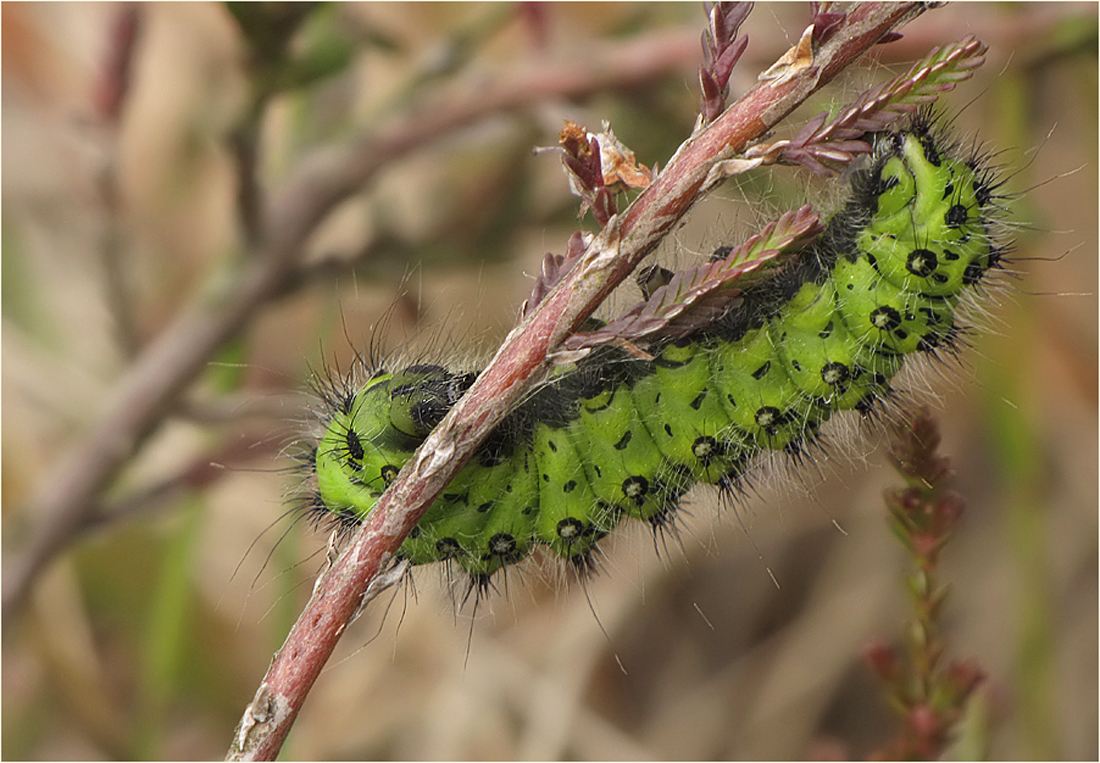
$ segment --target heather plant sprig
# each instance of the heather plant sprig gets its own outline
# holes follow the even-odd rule
[[[611,188],[633,173],[627,151],[577,130],[571,136],[566,156],[577,161],[567,169],[582,180],[579,196],[591,207],[602,230],[582,237],[584,252],[546,263],[547,281],[535,285],[542,298],[527,306],[520,323],[510,333],[490,363],[409,456],[315,588],[312,597],[268,671],[239,725],[230,757],[267,758],[276,755],[305,698],[348,623],[358,614],[363,594],[377,577],[393,567],[396,553],[431,506],[498,424],[570,353],[563,345],[583,326],[595,310],[685,216],[695,203],[729,176],[764,163],[762,158],[745,159],[744,152],[810,96],[897,28],[925,11],[927,6],[915,3],[868,3],[850,7],[834,25],[828,40],[815,47],[812,26],[802,33],[798,44],[758,78],[756,85],[707,124],[699,126],[649,182],[640,183],[641,192],[619,212]],[[624,161],[609,174],[605,149],[611,145]],[[358,453],[354,438],[344,438],[350,453]]]
[[[912,419],[897,426],[889,458],[908,486],[889,489],[885,494],[892,530],[908,551],[914,569],[905,581],[912,607],[912,619],[906,628],[901,649],[878,642],[866,648],[865,658],[883,685],[890,706],[899,719],[900,727],[895,738],[874,753],[876,759],[938,759],[944,752],[974,690],[984,681],[984,673],[973,660],[953,660],[943,665],[947,644],[939,623],[949,588],[940,579],[939,557],[964,511],[964,499],[951,489],[952,470],[949,459],[938,454],[940,439],[938,424],[927,410],[920,410]]]
[[[983,64],[987,47],[970,35],[958,43],[935,49],[905,73],[888,82],[866,90],[849,106],[828,122],[828,114],[823,112],[810,119],[794,138],[754,145],[745,152],[745,159],[761,158],[764,164],[779,163],[800,165],[819,175],[830,175],[835,170],[828,164],[843,165],[870,151],[870,147],[862,138],[867,134],[883,130],[954,88],[957,83],[970,77],[973,70]]]
[[[680,338],[703,326],[712,323],[723,314],[745,286],[752,282],[753,274],[782,263],[785,255],[797,251],[825,229],[818,216],[808,204],[796,210],[786,213],[739,246],[703,265],[673,273],[668,271],[662,279],[665,283],[652,290],[644,300],[634,305],[617,318],[596,331],[578,332],[563,343],[565,350],[593,348],[615,341],[634,341],[643,338]]]
[[[706,62],[699,68],[700,88],[703,99],[700,110],[703,121],[710,122],[725,110],[729,78],[735,65],[747,47],[749,41],[747,36],[738,36],[739,29],[751,10],[752,3],[738,3],[721,2],[706,4],[708,24],[702,36],[702,46]]]

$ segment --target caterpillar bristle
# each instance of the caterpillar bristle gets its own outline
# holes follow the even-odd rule
[[[476,610],[477,604],[488,597],[491,592],[500,593],[493,579],[495,573],[475,573],[468,575],[465,590],[458,607],[461,608],[466,606],[472,594],[474,598],[474,609]]]
[[[359,516],[349,511],[342,511],[334,512],[326,505],[318,491],[311,491],[302,495],[298,510],[305,514],[310,524],[315,530],[327,532],[335,532],[342,537],[354,530],[362,521]]]
[[[683,551],[682,535],[686,526],[685,520],[693,516],[691,511],[679,500],[675,506],[671,506],[666,510],[649,518],[647,523],[651,531],[654,551],[658,556],[667,558],[669,555],[668,548],[670,540]]]
[[[682,508],[678,499],[674,502],[671,502],[666,504],[657,512],[647,517],[645,520],[650,527],[656,532],[674,523],[677,513]]]
[[[568,557],[566,561],[579,580],[583,581],[592,578],[600,572],[601,568],[602,551],[598,548],[588,549],[581,553]]]

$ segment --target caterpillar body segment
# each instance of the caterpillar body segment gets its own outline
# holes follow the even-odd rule
[[[675,508],[677,497],[662,489],[659,481],[643,475],[657,475],[664,464],[663,455],[651,437],[636,405],[629,384],[602,388],[591,397],[581,399],[577,426],[584,431],[603,431],[607,436],[597,438],[583,437],[581,456],[591,483],[600,499],[632,518],[649,521]]]

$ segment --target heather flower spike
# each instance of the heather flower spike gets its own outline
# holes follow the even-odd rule
[[[749,37],[737,37],[738,30],[752,8],[752,3],[742,2],[729,3],[721,2],[716,4],[706,3],[706,8],[708,23],[702,37],[702,45],[706,63],[700,67],[700,86],[702,97],[701,114],[704,122],[710,122],[724,111],[730,73],[747,46]]]
[[[937,453],[940,437],[937,424],[927,411],[921,411],[905,424],[899,426],[890,453],[892,463],[906,481],[907,487],[887,491],[886,498],[891,514],[892,527],[912,558],[914,569],[907,581],[914,616],[905,630],[904,647],[897,648],[874,642],[864,652],[865,659],[884,687],[888,702],[899,718],[900,726],[896,738],[872,756],[881,759],[937,759],[943,756],[952,733],[964,714],[967,701],[985,677],[974,661],[951,661],[944,669],[941,665],[946,646],[938,625],[948,586],[937,581],[938,558],[964,508],[962,498],[948,488],[952,474],[950,461]]]
[[[933,51],[904,74],[887,83],[867,90],[851,105],[826,125],[827,114],[823,112],[812,118],[793,139],[754,145],[743,154],[746,160],[761,159],[763,164],[779,163],[800,165],[819,175],[833,174],[836,165],[844,165],[860,154],[870,152],[870,147],[862,139],[866,134],[883,130],[923,105],[934,101],[940,94],[954,89],[956,83],[969,78],[973,70],[982,65],[987,47],[970,35],[958,43]]]
[[[613,190],[642,189],[648,187],[652,180],[652,172],[644,165],[638,164],[634,152],[621,143],[612,131],[608,123],[603,122],[603,131],[594,136],[600,148],[600,158],[604,184]]]
[[[562,345],[567,350],[589,349],[618,341],[636,341],[644,337],[648,340],[683,337],[702,326],[711,324],[734,305],[742,287],[753,281],[753,276],[781,265],[784,261],[783,255],[798,251],[823,230],[819,217],[808,204],[797,210],[786,213],[735,249],[719,249],[720,257],[706,264],[674,273],[667,271],[649,271],[646,286],[653,289],[647,299],[633,306],[622,315],[596,331],[576,333]],[[652,288],[654,277],[663,285]]]
[[[567,251],[565,255],[559,255],[552,253],[547,253],[544,257],[541,264],[541,272],[532,288],[531,294],[521,307],[520,318],[526,317],[571,269],[584,253],[591,240],[591,235],[579,231],[573,233],[567,245]]]

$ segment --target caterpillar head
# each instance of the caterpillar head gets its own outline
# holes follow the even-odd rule
[[[399,372],[377,374],[366,383],[344,409],[333,414],[316,452],[315,463],[319,490],[330,510],[340,514],[365,517],[414,451],[446,414],[470,382],[469,377],[453,374],[435,365],[413,365]]]

